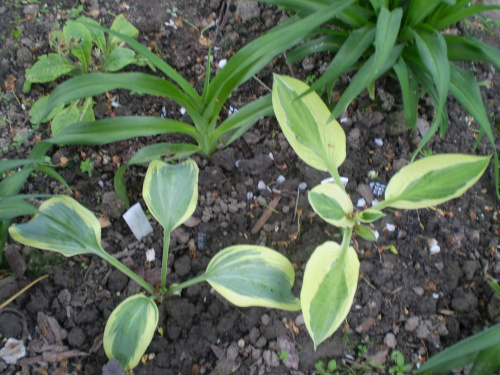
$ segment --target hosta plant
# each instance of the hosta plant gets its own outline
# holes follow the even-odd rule
[[[83,254],[97,255],[117,268],[141,286],[146,293],[130,296],[118,305],[109,318],[104,331],[103,346],[108,357],[116,359],[126,371],[137,366],[153,337],[158,323],[158,310],[157,303],[191,285],[205,281],[230,302],[238,306],[261,306],[293,311],[300,310],[300,301],[290,292],[294,282],[294,270],[292,264],[280,253],[265,247],[250,245],[238,245],[225,248],[214,256],[203,274],[179,284],[167,285],[166,281],[170,234],[193,214],[196,207],[198,195],[198,166],[191,159],[175,166],[155,159],[148,167],[143,187],[143,197],[151,214],[163,228],[164,236],[160,285],[151,285],[104,250],[101,245],[101,227],[95,215],[68,196],[56,196],[42,203],[32,220],[24,224],[12,225],[8,230],[14,240],[26,245],[57,252],[67,257]]]
[[[427,157],[406,166],[394,175],[386,188],[384,200],[372,207],[360,211],[356,211],[340,180],[338,169],[346,157],[345,135],[339,124],[331,118],[328,108],[314,91],[309,92],[309,86],[298,80],[285,76],[275,75],[272,96],[274,110],[284,135],[299,157],[311,167],[330,173],[336,183],[315,186],[308,194],[308,199],[314,211],[329,224],[341,229],[343,237],[341,244],[331,241],[325,242],[314,250],[306,266],[300,300],[306,326],[316,347],[334,333],[347,316],[354,299],[359,275],[359,263],[357,254],[350,243],[353,232],[365,239],[375,241],[376,237],[369,224],[385,216],[383,208],[406,209],[419,209],[433,206],[460,196],[478,180],[488,165],[489,157],[458,154],[444,154]]]
[[[132,38],[90,23],[85,25],[93,29],[95,33],[103,31],[126,42],[130,47],[143,56],[169,79],[162,78],[144,73],[99,73],[76,77],[62,83],[50,94],[45,112],[41,117],[44,118],[56,108],[66,103],[101,94],[117,89],[124,89],[171,99],[186,111],[189,120],[183,121],[153,116],[107,118],[93,122],[82,121],[64,129],[53,138],[45,141],[58,144],[100,145],[136,137],[175,133],[181,134],[191,139],[194,143],[156,143],[145,147],[138,151],[127,164],[121,167],[115,177],[115,188],[119,196],[128,204],[128,200],[123,182],[123,176],[129,165],[146,163],[161,156],[172,155],[176,158],[181,158],[197,153],[203,156],[209,156],[217,149],[228,145],[243,134],[260,118],[272,114],[271,95],[266,95],[244,106],[231,116],[219,121],[230,96],[239,86],[256,74],[281,53],[304,39],[308,33],[340,12],[345,6],[332,6],[303,18],[293,17],[247,45],[232,56],[224,67],[211,80],[210,55],[208,57],[203,89],[201,95],[171,66]]]
[[[326,88],[328,96],[340,75],[348,72],[353,75],[351,82],[334,107],[330,119],[337,118],[366,87],[373,98],[375,81],[383,75],[388,75],[397,79],[400,83],[406,125],[412,129],[416,128],[418,100],[427,94],[435,105],[434,118],[428,132],[424,135],[418,148],[413,155],[413,159],[438,130],[441,136],[448,130],[448,118],[445,105],[449,92],[462,105],[477,122],[480,128],[479,141],[485,134],[495,150],[494,135],[481,97],[478,84],[473,74],[454,63],[460,61],[487,61],[500,69],[500,51],[472,37],[463,37],[446,31],[449,27],[470,16],[488,10],[500,9],[500,5],[469,5],[469,0],[264,0],[269,3],[280,5],[304,17],[334,4],[346,7],[321,27],[311,32],[304,30],[310,37],[309,41],[299,46],[288,54],[288,62],[298,61],[309,55],[319,52],[331,52],[332,59],[327,69],[310,89],[321,92]],[[494,151],[496,192],[500,199],[497,151]]]

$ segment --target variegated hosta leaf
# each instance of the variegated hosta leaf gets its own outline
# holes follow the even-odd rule
[[[342,246],[334,242],[328,241],[316,248],[309,260],[305,270],[303,284],[300,297],[302,309],[306,326],[314,342],[315,349],[322,342],[334,333],[346,317],[351,308],[356,290],[360,265],[356,252],[352,247]]]
[[[360,224],[359,224],[354,227],[354,231],[357,235],[366,240],[371,241],[377,241],[377,237],[375,233],[372,229],[367,226]]]
[[[235,245],[227,248],[218,253],[210,262],[204,275],[204,279],[218,292],[225,298],[235,305],[243,307],[252,306],[260,306],[292,311],[300,310],[300,301],[290,292],[294,282],[294,270],[292,265],[283,255],[266,247],[251,245]]]
[[[426,157],[406,166],[396,173],[387,186],[385,194],[386,201],[381,205],[404,209],[418,209],[436,205],[460,196],[479,179],[487,167],[490,157],[483,157],[461,154],[443,154]]]
[[[198,196],[198,168],[196,164],[192,159],[176,165],[170,164],[157,160],[150,163],[145,178],[143,188],[143,197],[151,213],[162,226],[169,233],[188,219],[193,214],[196,207]]]
[[[357,213],[355,219],[353,220],[359,220],[360,222],[367,223],[371,223],[381,218],[386,216],[382,211],[375,209],[370,208],[365,210],[361,212]]]
[[[350,217],[350,215],[353,211],[353,205],[347,193],[339,185],[329,183],[327,184],[322,184],[315,187],[309,192],[308,199],[314,211],[328,223],[340,228],[353,227],[354,223]]]
[[[67,196],[57,196],[45,201],[39,208],[40,213],[36,215],[28,222],[24,224],[14,224],[9,228],[9,232],[13,239],[23,244],[41,249],[55,251],[67,257],[81,254],[90,253],[106,257],[107,253],[101,248],[101,228],[99,222],[92,212],[86,209],[75,200]]]
[[[145,296],[141,294],[137,294],[127,298],[117,306],[110,316],[105,328],[103,340],[103,344],[106,354],[109,359],[115,358],[125,370],[130,370],[137,366],[152,340],[158,321],[158,309],[153,299]]]
[[[289,77],[275,74],[272,94],[273,106],[277,119],[288,141],[294,150],[303,161],[315,168],[322,171],[328,171],[337,170],[346,158],[346,140],[344,131],[335,120],[328,121],[330,112],[322,100],[314,91],[298,99],[300,95],[308,90],[309,86],[299,80]]]

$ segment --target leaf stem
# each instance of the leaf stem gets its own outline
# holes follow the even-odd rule
[[[138,275],[123,264],[118,260],[106,252],[103,254],[97,254],[105,260],[122,272],[138,284],[148,292],[148,293],[153,294],[155,293],[154,287]]]
[[[167,295],[169,295],[182,290],[192,285],[205,281],[205,273],[201,275],[196,277],[179,284],[171,286],[166,292]]]
[[[161,294],[164,295],[167,293],[166,282],[167,271],[168,257],[169,252],[170,236],[170,231],[164,230],[164,243],[163,247],[162,264],[161,285]]]

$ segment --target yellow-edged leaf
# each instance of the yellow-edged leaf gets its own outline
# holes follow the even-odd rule
[[[252,306],[260,306],[292,311],[300,310],[300,302],[291,292],[295,276],[292,264],[280,253],[265,247],[253,245],[235,245],[227,248],[218,253],[210,262],[204,275],[204,279],[218,292],[225,298],[235,305],[243,307]]]
[[[334,242],[328,241],[316,248],[309,260],[306,267],[300,298],[306,327],[314,342],[315,349],[322,342],[332,335],[344,320],[350,310],[355,295],[359,272],[359,261],[355,250],[351,247],[344,247]]]
[[[150,212],[168,233],[183,223],[194,213],[198,197],[198,168],[196,164],[193,160],[188,160],[182,163],[174,165],[156,160],[149,165],[144,182],[143,189],[143,196]]]
[[[403,168],[390,180],[385,193],[386,202],[382,202],[382,206],[404,209],[418,209],[436,205],[460,196],[479,179],[487,167],[490,157],[484,157],[461,154],[442,154],[427,157],[408,165]]]
[[[106,325],[104,333],[103,342],[104,349],[109,359],[115,358],[125,370],[130,370],[137,366],[141,358],[147,349],[153,337],[158,321],[158,309],[155,303],[152,299],[141,294],[137,294],[127,298],[117,306],[110,316]]]
[[[308,85],[294,78],[275,74],[272,97],[275,114],[286,138],[294,150],[303,161],[315,168],[322,171],[336,171],[346,158],[346,140],[344,131],[334,119],[329,122],[330,112],[322,100],[314,91],[302,97],[299,96],[309,89]]]
[[[316,186],[308,193],[308,199],[314,211],[328,223],[340,228],[353,227],[354,223],[349,217],[353,210],[352,202],[346,192],[339,185],[329,183]]]

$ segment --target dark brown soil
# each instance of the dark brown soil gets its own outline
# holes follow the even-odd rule
[[[486,283],[485,274],[500,277],[498,202],[495,195],[492,164],[480,181],[462,197],[440,206],[436,210],[394,211],[375,225],[381,237],[375,244],[358,239],[361,276],[353,306],[344,325],[315,351],[300,314],[260,308],[241,309],[227,303],[206,284],[191,286],[178,298],[166,301],[160,308],[160,324],[164,337],[157,333],[147,351],[149,359],[134,370],[140,374],[314,374],[316,362],[336,359],[346,373],[377,373],[370,360],[391,368],[390,352],[398,349],[414,367],[434,353],[500,320],[500,300]],[[171,241],[168,283],[180,282],[202,273],[212,256],[226,246],[243,243],[263,244],[281,252],[297,266],[295,291],[298,296],[306,262],[315,247],[327,240],[338,240],[339,232],[314,215],[304,192],[297,194],[298,184],[306,181],[309,190],[326,177],[300,161],[289,147],[274,118],[264,118],[236,143],[207,159],[195,158],[200,168],[199,202],[194,216],[201,220],[195,227],[179,227]],[[5,267],[0,284],[0,302],[46,272],[50,276],[25,292],[0,313],[0,339],[23,338],[28,354],[15,365],[8,365],[0,359],[0,373],[53,374],[100,374],[107,361],[101,342],[106,320],[116,305],[139,288],[97,257],[83,256],[72,259],[20,246],[12,241],[8,249],[19,250],[29,267],[19,278],[9,276],[12,272]],[[205,33],[219,49],[213,59],[223,59],[274,25],[285,15],[279,10],[262,5],[242,11],[219,0],[138,1],[129,1],[128,19],[141,31],[140,40],[145,46],[154,44],[168,62],[200,90],[207,48],[198,42],[199,34],[186,24],[177,30],[164,25],[171,17],[165,10],[176,5],[179,16],[196,25],[203,25],[208,17],[224,19],[221,27],[210,29]],[[56,84],[35,85],[28,95],[23,94],[24,72],[41,55],[48,52],[48,33],[56,22],[60,27],[70,16],[69,9],[79,6],[72,1],[47,1],[46,12],[40,12],[40,4],[10,0],[0,4],[0,125],[0,155],[9,159],[27,157],[34,141],[33,137],[17,148],[12,139],[24,135],[31,129],[26,108],[41,95],[51,91]],[[159,141],[151,137],[99,147],[54,147],[49,153],[56,165],[62,156],[70,160],[66,167],[57,169],[75,191],[75,198],[92,211],[109,216],[112,226],[103,229],[103,247],[139,273],[150,272],[145,269],[145,250],[154,248],[159,257],[162,247],[162,228],[153,220],[154,233],[138,243],[121,217],[125,209],[114,193],[113,185],[117,156],[122,164],[141,146]],[[395,124],[401,123],[401,100],[398,83],[389,78],[377,83],[378,96],[373,103],[364,92],[350,107],[343,126],[348,140],[348,157],[339,172],[349,179],[347,190],[355,204],[362,196],[367,198],[368,171],[375,170],[384,182],[409,161],[420,137]],[[447,107],[450,120],[449,131],[444,138],[434,137],[427,147],[434,153],[459,152],[483,155],[494,151],[484,139],[473,152],[477,126],[451,97]],[[169,117],[180,118],[179,108],[162,98],[133,96],[118,90],[120,106],[114,114],[159,115],[165,105]],[[287,66],[282,55],[259,75],[259,80],[271,87],[273,70],[305,80],[317,74],[329,56],[309,58],[304,63]],[[484,63],[472,66],[479,81],[492,82],[481,90],[488,110],[498,122],[500,74]],[[267,92],[267,88],[253,78],[233,94],[229,104],[238,107]],[[23,191],[29,193],[66,194],[63,186],[38,173],[29,180]],[[119,1],[90,0],[83,3],[85,11],[97,9],[107,25],[121,10]],[[132,202],[142,202],[141,193],[145,167],[132,167],[125,178]],[[271,200],[279,194],[281,198],[277,211],[258,234],[249,233]],[[498,47],[498,37],[460,24],[459,32],[473,34]],[[91,178],[80,170],[80,163],[87,154],[95,163]],[[104,97],[97,98],[96,117],[109,116]],[[419,118],[432,121],[432,108],[422,100]],[[428,249],[433,238],[442,250],[432,255]],[[289,344],[288,358],[279,359],[284,344]],[[4,83],[15,78],[15,91],[8,91]],[[161,258],[151,265],[153,272],[161,267]],[[200,249],[199,236],[206,236],[206,246]],[[258,182],[263,181],[270,189],[258,190]],[[10,30],[23,30],[18,40]],[[393,244],[399,254],[383,248]],[[294,214],[296,207],[304,211],[300,218]],[[376,137],[384,142],[382,147],[375,146]],[[280,174],[286,178],[281,185],[276,182]],[[387,105],[387,96],[394,99],[395,105]],[[188,251],[194,242],[197,251]],[[498,149],[500,139],[495,131]],[[341,93],[343,82],[336,89]]]

